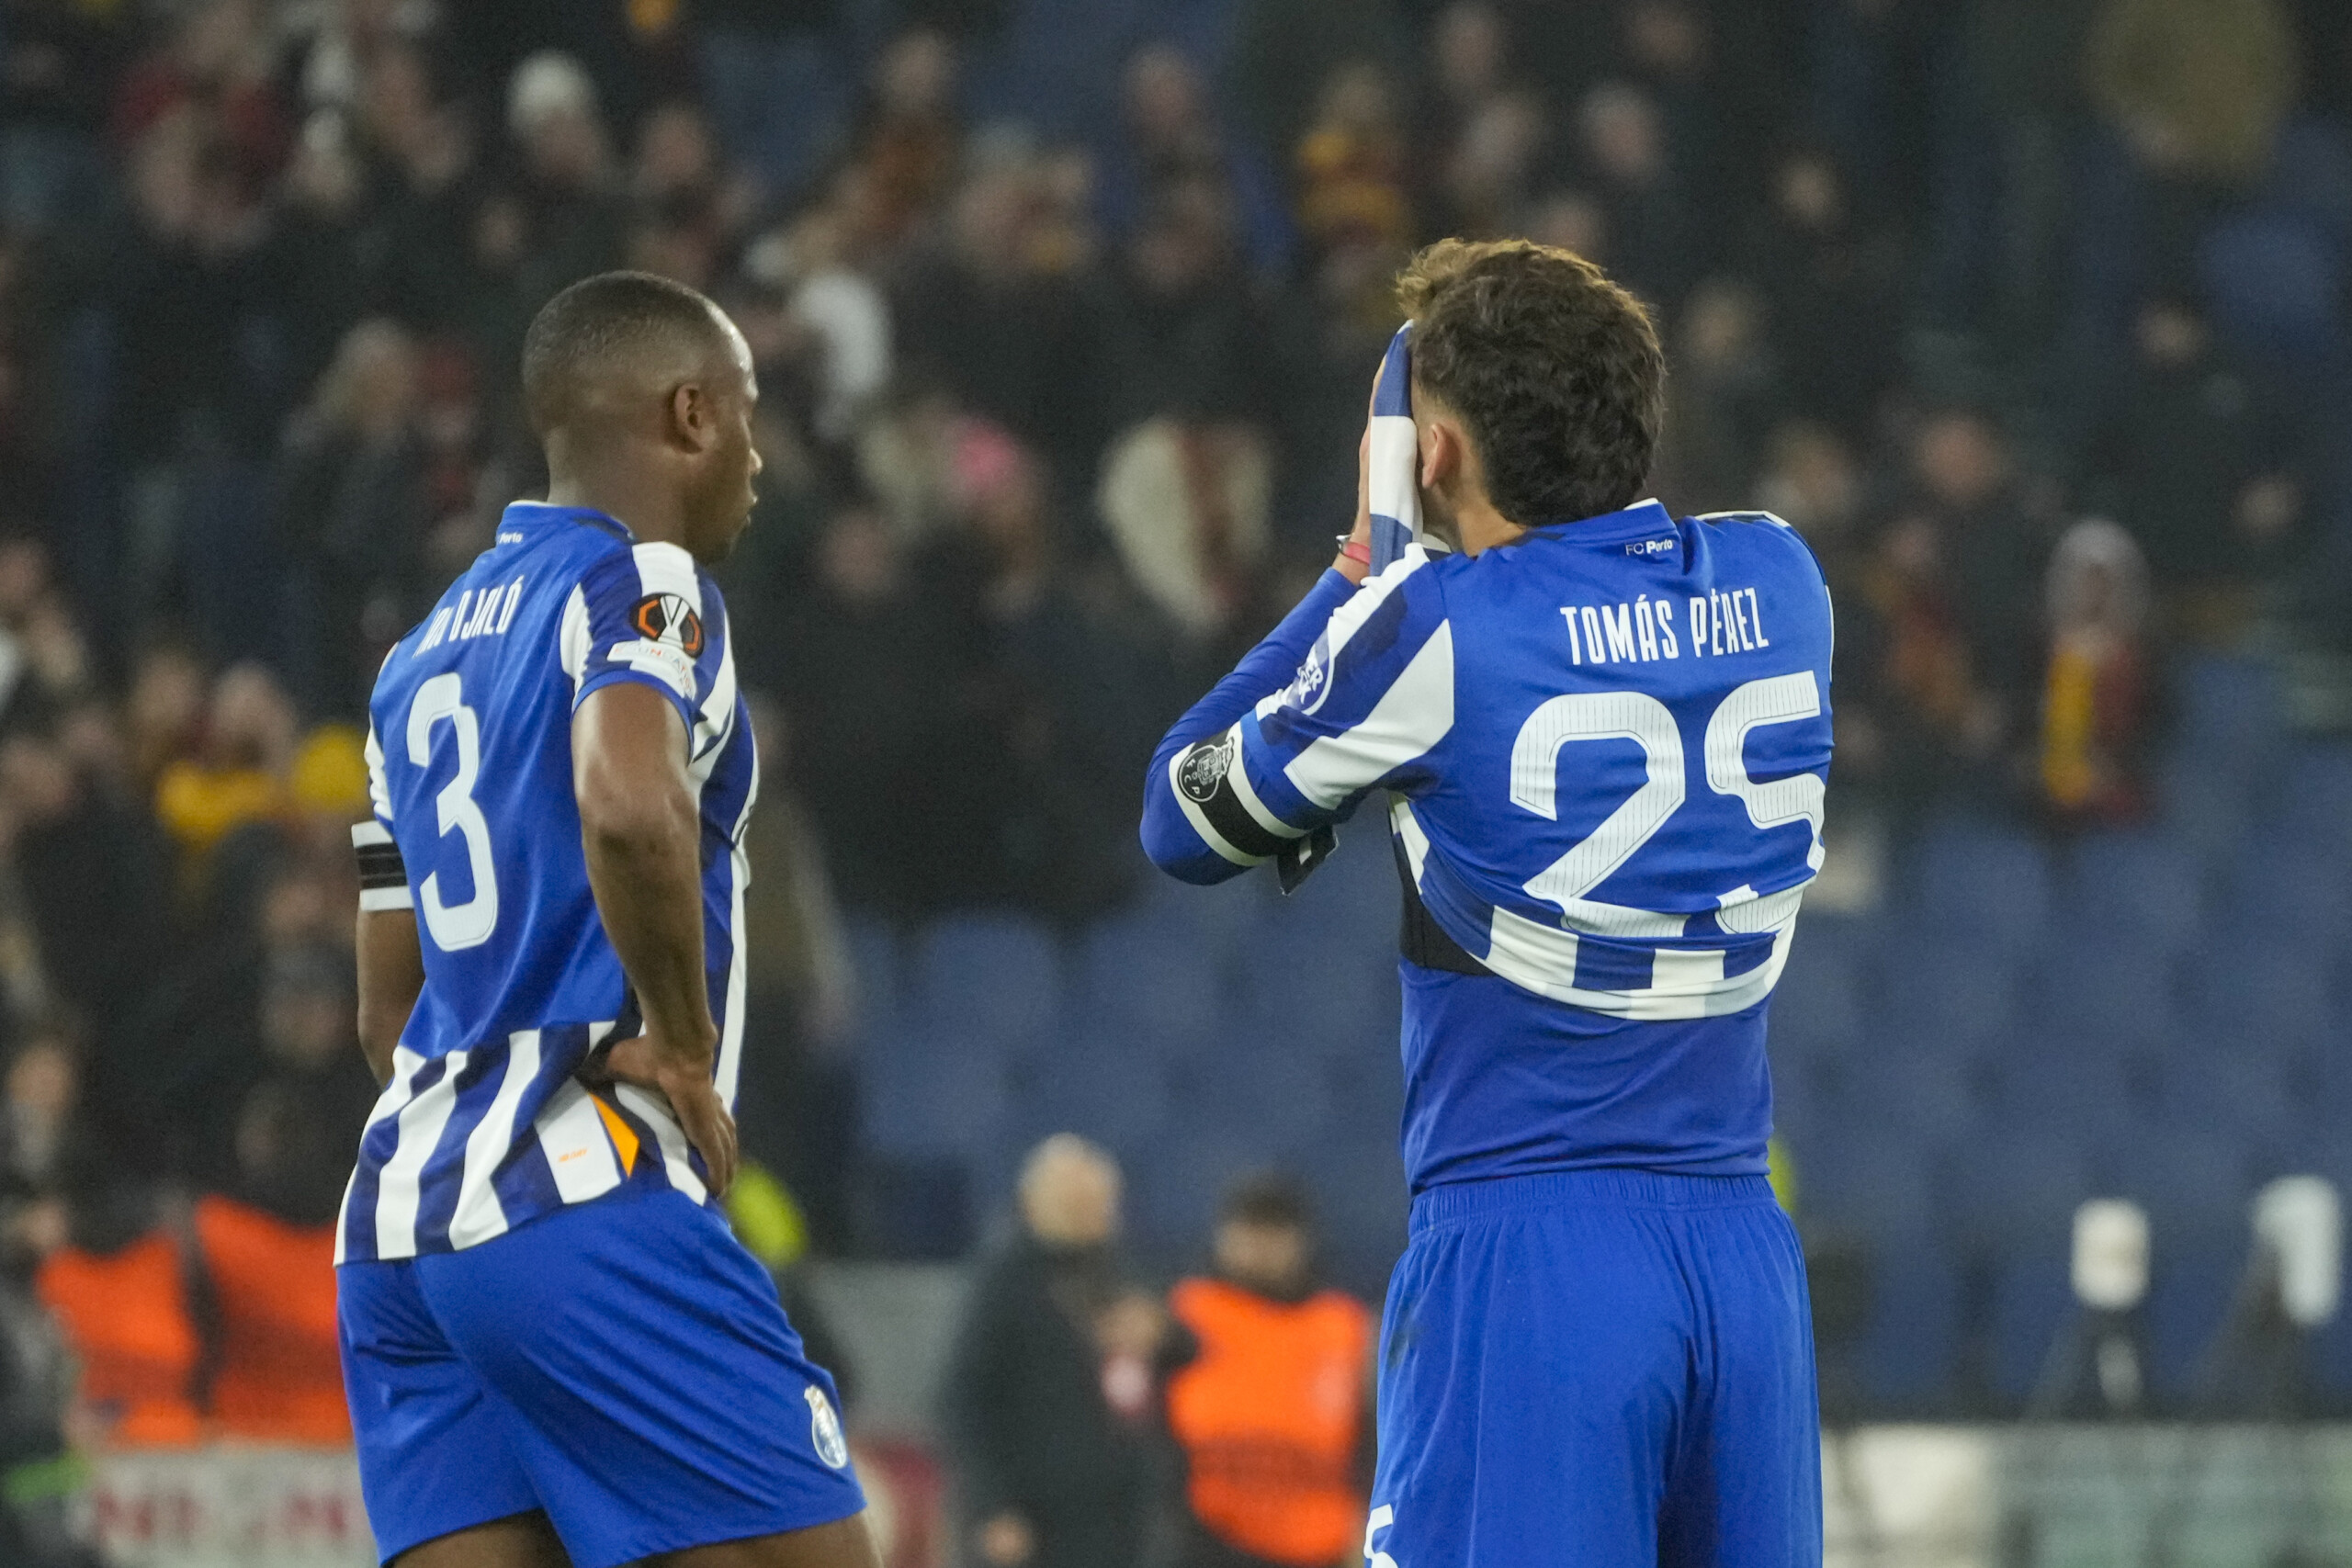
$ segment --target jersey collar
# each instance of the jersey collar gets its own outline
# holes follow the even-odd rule
[[[1620,511],[1568,523],[1552,524],[1530,530],[1527,539],[1555,536],[1573,543],[1600,545],[1630,542],[1646,537],[1674,535],[1677,527],[1668,508],[1655,499],[1644,499]]]
[[[1673,538],[1679,542],[1682,533],[1675,525],[1675,515],[1658,501],[1636,501],[1620,513],[1601,513],[1599,517],[1580,517],[1575,522],[1545,522],[1495,550],[1516,550],[1547,541],[1558,541],[1568,546],[1626,546],[1645,538]]]
[[[510,502],[503,512],[498,529],[497,544],[519,543],[533,532],[563,525],[583,525],[596,528],[634,545],[636,537],[627,525],[606,513],[594,509],[563,506],[526,500]]]

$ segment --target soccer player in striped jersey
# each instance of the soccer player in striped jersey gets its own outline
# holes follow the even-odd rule
[[[1821,864],[1832,625],[1825,581],[1803,541],[1765,513],[1678,520],[1642,494],[1662,418],[1664,362],[1645,310],[1580,257],[1520,242],[1443,243],[1418,255],[1399,284],[1410,331],[1376,387],[1357,524],[1332,569],[1285,621],[1168,735],[1149,773],[1142,836],[1155,862],[1184,880],[1211,884],[1289,854],[1382,789],[1403,885],[1404,1155],[1413,1195],[1410,1244],[1394,1276],[1384,1325],[1377,1465],[1365,1550],[1373,1568],[1799,1568],[1822,1557],[1817,1416],[1803,1258],[1764,1176],[1771,1111],[1764,1024],[1804,888]],[[1376,576],[1369,572],[1373,488],[1417,497],[1443,548],[1415,542]]]
[[[568,288],[531,324],[523,352],[526,400],[548,457],[548,501],[510,505],[490,547],[389,654],[370,702],[371,818],[354,829],[364,886],[358,924],[362,1044],[385,1089],[368,1122],[337,1228],[340,1333],[366,1500],[381,1558],[412,1568],[600,1568],[655,1558],[684,1568],[874,1568],[831,1377],[807,1360],[767,1274],[734,1239],[717,1203],[737,1164],[731,1110],[743,1040],[745,833],[758,773],[724,604],[704,565],[724,556],[747,523],[760,464],[750,436],[756,388],[744,339],[701,294],[650,275],[615,272]]]

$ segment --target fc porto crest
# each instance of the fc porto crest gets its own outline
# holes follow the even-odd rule
[[[828,1467],[839,1470],[848,1465],[850,1456],[842,1423],[830,1400],[820,1387],[812,1383],[805,1391],[805,1398],[811,1413],[811,1439],[817,1454]]]
[[[662,592],[646,595],[634,605],[630,616],[632,625],[647,641],[668,644],[682,650],[690,660],[700,657],[704,645],[704,628],[697,614],[684,597],[674,593]]]
[[[1229,729],[1223,737],[1196,744],[1185,756],[1179,773],[1180,785],[1185,795],[1196,803],[1205,804],[1214,798],[1231,768],[1238,746],[1238,736]]]

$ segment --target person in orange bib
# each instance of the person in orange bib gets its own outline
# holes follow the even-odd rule
[[[1185,1461],[1186,1568],[1324,1568],[1360,1562],[1369,1453],[1368,1391],[1375,1334],[1371,1313],[1350,1295],[1313,1284],[1311,1214],[1301,1190],[1282,1177],[1260,1177],[1238,1184],[1223,1205],[1214,1241],[1216,1277],[1185,1280],[1171,1292],[1170,1311],[1197,1341],[1198,1352],[1169,1382],[1165,1402],[1169,1425]]]

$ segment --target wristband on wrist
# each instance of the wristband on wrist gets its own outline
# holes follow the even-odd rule
[[[1347,536],[1340,536],[1339,554],[1342,557],[1368,567],[1372,566],[1372,558],[1368,544]]]

